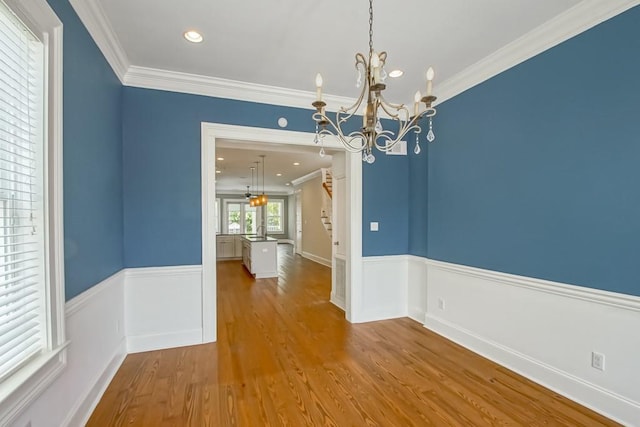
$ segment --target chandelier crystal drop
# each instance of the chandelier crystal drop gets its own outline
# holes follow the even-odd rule
[[[429,118],[428,142],[433,142],[435,138],[432,120],[436,113],[433,103],[437,98],[432,94],[433,81],[435,74],[431,66],[426,73],[427,84],[425,97],[418,90],[414,97],[413,113],[403,104],[396,104],[388,102],[383,95],[387,73],[384,67],[387,57],[387,52],[377,53],[373,47],[373,0],[369,0],[369,53],[368,57],[360,53],[355,54],[356,80],[356,87],[361,88],[360,95],[354,104],[349,107],[340,107],[333,121],[325,111],[326,104],[322,98],[323,79],[319,72],[316,77],[316,100],[312,104],[316,111],[313,115],[316,125],[315,143],[321,142],[323,137],[327,135],[335,136],[349,152],[362,152],[362,161],[372,164],[375,160],[373,153],[374,148],[387,153],[411,131],[416,133],[415,155],[421,153],[418,137],[422,130],[419,123],[422,118]],[[355,126],[346,124],[357,120],[356,114],[362,114],[362,124],[357,131],[350,132],[344,131],[343,126],[351,129]],[[389,118],[394,124],[391,129],[383,128],[380,118]],[[420,112],[422,103],[426,107]]]

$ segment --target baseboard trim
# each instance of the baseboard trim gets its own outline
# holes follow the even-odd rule
[[[68,416],[62,424],[64,426],[81,426],[86,424],[105,392],[108,386],[114,377],[127,355],[126,346],[126,340],[123,338],[111,360],[102,373],[93,384],[94,384],[85,396],[78,400],[74,408],[70,411]]]
[[[424,327],[452,341],[533,381],[607,417],[625,425],[625,420],[614,414],[623,415],[626,420],[636,419],[640,410],[640,403],[632,401],[568,373],[545,364],[507,347],[483,338],[469,331],[431,315],[427,315],[425,320]],[[595,407],[591,402],[598,402],[599,406]]]
[[[332,263],[330,259],[326,259],[311,253],[304,251],[300,254],[305,258],[330,268],[332,267]]]
[[[127,350],[130,354],[156,350],[202,344],[202,329],[189,330],[150,335],[128,336],[126,340],[127,346]]]
[[[345,302],[343,298],[338,298],[332,293],[331,292],[330,298],[330,302],[337,307],[343,311],[345,311],[346,302]]]

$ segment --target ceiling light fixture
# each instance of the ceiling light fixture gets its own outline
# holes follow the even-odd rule
[[[281,173],[277,173],[276,175],[277,177],[281,177],[283,175]]]
[[[419,135],[422,129],[418,123],[424,117],[428,117],[429,129],[426,139],[431,143],[435,138],[432,126],[432,118],[437,113],[432,104],[437,98],[431,94],[434,75],[434,70],[430,67],[426,73],[427,85],[424,98],[419,91],[415,93],[413,115],[404,104],[389,103],[382,95],[382,91],[386,88],[385,81],[387,74],[384,67],[387,56],[386,52],[377,53],[373,47],[373,0],[369,0],[369,54],[368,59],[361,53],[356,53],[357,87],[363,87],[356,103],[349,107],[340,107],[333,122],[325,113],[326,104],[322,99],[322,75],[316,74],[316,101],[311,104],[317,109],[312,118],[316,121],[316,134],[314,142],[323,144],[319,154],[324,155],[323,137],[327,135],[336,136],[348,152],[362,152],[362,160],[372,164],[376,160],[372,152],[374,147],[383,152],[388,152],[411,131],[415,132],[416,140],[415,153],[420,154]],[[397,125],[395,131],[383,129],[379,119],[382,111]],[[351,120],[356,113],[362,113],[362,126],[356,131],[344,133],[342,126],[348,123],[345,128],[358,128],[352,124],[356,119]],[[420,102],[424,103],[426,109],[420,112]]]
[[[298,162],[294,162],[293,164],[294,166],[298,166],[301,164]]]
[[[188,30],[183,34],[185,39],[190,42],[195,43],[199,43],[203,41],[203,36],[198,32],[194,30]]]
[[[393,78],[397,78],[402,76],[404,73],[403,71],[399,69],[396,69],[389,72],[389,77]]]
[[[217,160],[220,161],[224,161],[224,158],[222,157],[218,157]]]
[[[221,172],[221,170],[216,170],[216,174],[220,174]]]

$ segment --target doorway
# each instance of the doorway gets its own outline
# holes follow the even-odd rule
[[[252,144],[259,143],[281,145],[314,146],[314,133],[210,123],[202,122],[201,127],[201,176],[202,216],[202,320],[203,342],[214,342],[217,336],[216,285],[216,230],[215,207],[216,198],[215,177],[215,165],[216,139],[230,140],[238,144]],[[347,212],[344,226],[346,239],[345,250],[345,313],[347,320],[354,321],[361,310],[362,262],[362,162],[359,153],[346,153],[345,197],[350,203],[345,207]],[[326,148],[343,149],[342,145],[337,140],[327,137],[324,142]]]

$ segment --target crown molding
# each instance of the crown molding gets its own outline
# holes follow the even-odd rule
[[[291,182],[294,186],[298,186],[305,182],[321,176],[322,176],[322,174],[320,169],[317,170],[312,172],[308,174],[293,180],[291,180]]]
[[[111,24],[97,0],[69,0],[71,5],[88,31],[121,83],[124,83],[124,78],[127,71],[130,67],[130,62]]]
[[[173,71],[134,66],[130,66],[124,78],[123,85],[150,89],[154,89],[231,99],[298,108],[311,109],[311,104],[315,98],[315,91],[311,92],[219,78]],[[327,104],[327,110],[336,111],[342,105],[352,105],[356,99],[331,95],[323,95],[323,99]]]
[[[640,0],[613,1],[609,0],[583,0],[578,4],[486,57],[438,85],[438,103],[441,103],[543,52],[623,12],[639,4]]]
[[[122,83],[128,86],[231,99],[297,108],[310,109],[315,96],[315,92],[284,88],[193,74],[136,66],[131,64],[110,23],[97,0],[69,0],[72,6]],[[583,0],[578,4],[453,76],[438,85],[438,104],[443,102],[575,36],[639,4],[640,0]],[[354,98],[331,95],[323,95],[329,111],[337,111],[341,106],[354,104]]]

